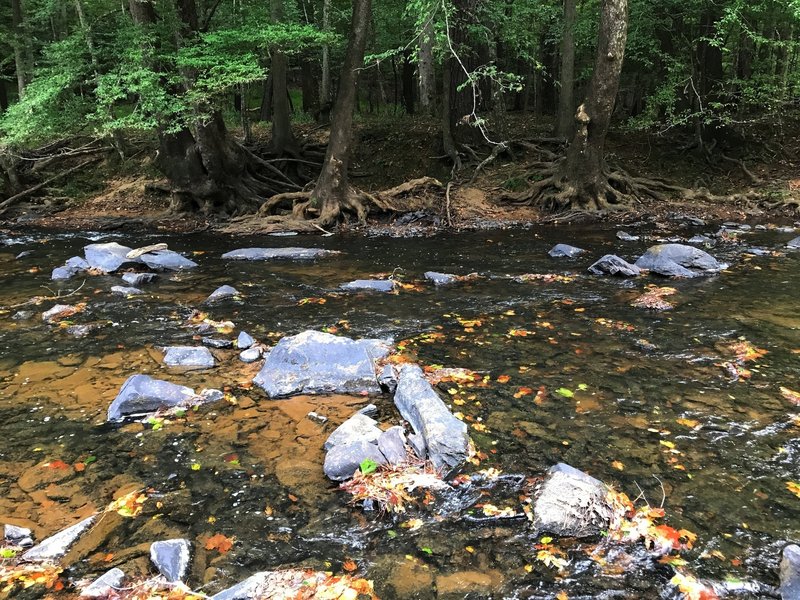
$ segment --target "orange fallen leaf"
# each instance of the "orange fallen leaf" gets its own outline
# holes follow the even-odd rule
[[[503,384],[508,383],[506,382],[510,381],[510,376],[506,375],[501,375],[497,378],[497,382]]]
[[[86,467],[85,463],[81,462],[78,462],[73,465],[73,467],[76,472],[80,472],[84,471]]]
[[[54,460],[56,461],[51,461],[42,466],[53,469],[69,469],[70,465],[60,460]]]
[[[784,398],[793,404],[800,406],[800,393],[794,391],[788,388],[784,387],[780,387],[780,391]]]
[[[296,496],[292,494],[288,494],[288,498],[293,502],[298,502],[299,498]]]
[[[218,533],[208,539],[204,547],[208,550],[216,550],[222,554],[227,553],[233,546],[234,540]]]
[[[112,553],[107,553],[103,558],[103,562],[109,562],[114,559],[114,554]]]
[[[357,566],[356,562],[355,562],[351,560],[348,560],[343,563],[342,567],[345,571],[349,572],[353,572],[357,570],[358,566]]]

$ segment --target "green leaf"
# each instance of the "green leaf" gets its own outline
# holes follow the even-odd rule
[[[398,535],[396,531],[390,529],[390,530],[387,531],[387,536],[391,539],[395,539],[397,536]]]
[[[562,387],[558,389],[557,388],[556,393],[566,398],[573,398],[574,396],[574,392],[566,388]]]
[[[427,547],[423,547],[422,546],[421,551],[429,555],[431,555],[433,554],[433,550],[431,548]]]
[[[370,459],[364,459],[360,464],[360,469],[363,474],[368,474],[372,473],[376,471],[378,466],[376,462]]]
[[[588,390],[588,385],[584,383],[582,383],[578,385],[578,389],[582,391],[584,391]]]
[[[0,550],[0,558],[12,558],[16,556],[17,555],[17,551],[13,549],[7,548],[3,548],[1,549]]]

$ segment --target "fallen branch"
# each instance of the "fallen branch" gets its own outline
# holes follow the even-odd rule
[[[100,158],[92,158],[78,165],[58,174],[53,176],[46,180],[24,191],[12,196],[0,203],[0,215],[4,214],[8,208],[18,201],[34,193],[48,185],[54,181],[69,175],[83,168],[88,165],[98,161]]]

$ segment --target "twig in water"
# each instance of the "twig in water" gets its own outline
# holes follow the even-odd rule
[[[662,508],[663,508],[665,500],[666,494],[664,486],[662,481],[655,475],[652,476],[659,482],[662,492],[662,500],[660,506]]]

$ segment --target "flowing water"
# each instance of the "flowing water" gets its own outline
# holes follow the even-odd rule
[[[751,245],[780,250],[792,234],[761,230],[727,238],[710,252],[732,265],[719,276],[667,282],[649,278],[626,280],[590,276],[585,267],[608,251],[633,259],[665,231],[643,228],[650,241],[621,243],[611,231],[545,228],[451,234],[427,238],[293,237],[234,239],[204,235],[79,235],[42,232],[5,236],[0,251],[0,305],[11,308],[36,296],[69,295],[58,302],[87,305],[63,326],[46,324],[39,315],[57,300],[6,309],[0,319],[0,521],[31,527],[40,539],[104,507],[120,489],[148,488],[152,497],[140,518],[127,521],[72,570],[76,576],[97,574],[116,564],[131,573],[148,571],[147,547],[154,540],[185,536],[196,543],[189,585],[213,593],[259,570],[296,566],[339,572],[352,560],[385,598],[474,597],[547,598],[564,591],[569,597],[655,598],[668,593],[672,568],[647,561],[606,568],[586,558],[588,543],[562,542],[571,562],[562,574],[536,560],[536,537],[524,520],[478,522],[471,507],[480,497],[518,507],[522,486],[557,462],[566,462],[651,505],[664,505],[668,524],[697,533],[695,548],[682,554],[692,572],[701,578],[753,580],[776,586],[780,551],[787,542],[800,540],[800,500],[786,484],[800,481],[800,411],[779,389],[800,390],[800,253],[742,254]],[[353,337],[390,337],[422,364],[472,369],[488,376],[486,385],[441,390],[469,425],[481,464],[466,464],[467,473],[491,467],[521,477],[506,490],[486,488],[397,518],[365,512],[322,476],[322,444],[332,429],[370,399],[338,396],[269,400],[249,383],[261,364],[243,365],[234,350],[214,350],[220,366],[210,371],[180,372],[163,367],[159,347],[200,343],[186,321],[208,294],[221,284],[234,285],[244,298],[203,308],[211,319],[233,321],[236,327],[271,345],[283,335],[324,328]],[[49,271],[93,241],[117,241],[132,248],[162,241],[197,261],[199,269],[160,277],[142,297],[125,298],[109,293],[118,276],[79,276],[61,284],[50,281]],[[194,387],[226,388],[236,399],[159,423],[104,424],[106,410],[125,379],[138,372]],[[342,254],[309,263],[221,261],[220,254],[236,247],[300,245],[342,250]],[[337,294],[338,285],[353,279],[389,272],[408,283],[421,282],[395,294]],[[630,306],[649,282],[676,287],[673,310],[660,312]],[[733,345],[743,340],[769,353],[743,365],[751,374],[736,380],[724,363],[735,360]],[[482,275],[471,281],[438,288],[420,281],[425,270]],[[568,242],[589,250],[577,260],[551,259],[545,253],[554,242]],[[216,532],[237,539],[226,555],[204,549],[203,541]],[[519,282],[513,277],[527,273],[559,273],[567,278]],[[388,398],[378,398],[382,422],[397,421]],[[326,425],[305,417],[311,410],[330,418]],[[411,530],[399,525],[420,516],[424,526]],[[35,311],[31,320],[10,318],[24,309]],[[78,337],[69,325],[92,324]],[[673,227],[681,237],[701,231]]]

